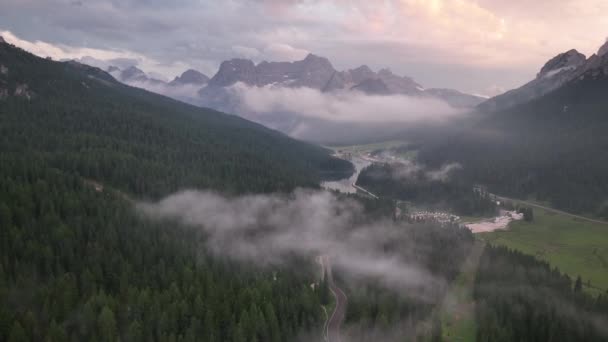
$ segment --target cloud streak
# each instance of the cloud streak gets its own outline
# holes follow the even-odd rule
[[[369,95],[354,91],[323,93],[318,90],[310,88],[295,88],[267,86],[263,87],[251,87],[240,84],[233,86],[234,93],[240,98],[245,110],[257,113],[272,112],[286,112],[319,119],[341,122],[360,122],[364,123],[391,122],[408,123],[424,121],[440,121],[455,117],[462,112],[451,107],[446,103],[436,99],[401,95],[391,95],[387,96]]]
[[[298,190],[290,195],[251,195],[231,198],[210,192],[186,191],[175,194],[155,203],[140,203],[137,207],[140,212],[153,219],[174,221],[201,229],[207,236],[205,247],[217,256],[245,262],[254,262],[263,267],[283,264],[292,256],[311,258],[326,254],[332,261],[332,268],[351,281],[373,281],[398,292],[407,290],[408,295],[430,300],[444,285],[444,280],[432,275],[414,260],[424,255],[425,246],[415,245],[406,226],[395,227],[394,222],[362,223],[362,209],[358,203],[350,200],[339,200],[329,192]],[[386,252],[386,246],[399,244],[399,252]]]

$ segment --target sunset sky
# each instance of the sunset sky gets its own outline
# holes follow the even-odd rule
[[[299,60],[309,52],[329,58],[337,69],[353,68],[364,63],[375,69],[387,67],[397,73],[410,76],[426,87],[449,87],[468,92],[488,95],[520,85],[533,78],[546,60],[561,52],[574,48],[589,56],[597,51],[608,35],[608,1],[601,0],[341,0],[79,0],[0,0],[0,33],[7,40],[35,53],[60,59],[88,56],[103,60],[116,59],[115,64],[136,64],[147,72],[158,73],[170,79],[190,66],[212,76],[222,60],[238,57],[250,58],[257,62],[264,60]]]

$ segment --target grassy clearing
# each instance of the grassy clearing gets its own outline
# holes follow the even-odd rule
[[[608,290],[608,226],[590,222],[535,208],[534,213],[535,218],[533,222],[518,221],[511,223],[508,230],[478,234],[490,243],[504,245],[547,261],[569,275],[573,279],[580,275],[588,292],[595,294]]]
[[[482,240],[477,240],[474,245],[469,256],[463,265],[461,272],[452,284],[442,304],[441,310],[442,332],[444,341],[475,341],[476,335],[475,306],[473,295],[473,291],[476,274],[480,258],[483,252],[485,244]]]

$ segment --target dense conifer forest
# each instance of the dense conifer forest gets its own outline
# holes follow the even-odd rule
[[[321,314],[318,295],[307,285],[314,275],[304,264],[298,271],[257,272],[246,265],[232,264],[211,258],[200,247],[201,236],[190,230],[144,222],[132,211],[130,199],[155,198],[183,188],[209,188],[228,193],[288,191],[298,186],[317,187],[322,172],[333,171],[349,172],[351,164],[329,157],[327,150],[293,140],[281,134],[233,116],[193,107],[150,93],[121,85],[100,70],[73,63],[59,63],[39,58],[6,44],[0,44],[0,63],[8,71],[0,77],[0,88],[8,90],[0,101],[0,300],[0,341],[117,341],[283,341],[295,338],[300,331],[320,326]],[[19,87],[28,93],[15,91]]]
[[[572,279],[533,257],[501,247],[487,246],[482,256],[476,280],[474,295],[476,300],[477,332],[477,341],[605,341],[608,336],[605,323],[608,319],[608,294],[604,293],[594,297],[582,292],[582,279]]]
[[[357,180],[357,184],[374,193],[389,198],[411,202],[417,205],[443,210],[449,210],[459,215],[494,215],[498,210],[495,202],[491,200],[488,194],[480,190],[475,190],[474,183],[469,181],[463,174],[462,170],[455,170],[451,172],[442,179],[429,179],[423,170],[406,171],[407,174],[400,174],[402,167],[398,164],[386,164],[373,164],[362,170]]]
[[[462,263],[467,256],[474,241],[472,234],[468,229],[455,225],[440,226],[433,224],[417,224],[413,225],[404,225],[400,228],[408,231],[407,241],[396,241],[385,246],[386,253],[400,255],[414,265],[420,265],[439,282],[422,284],[419,288],[403,288],[396,291],[388,291],[380,284],[374,283],[350,285],[346,281],[342,281],[348,290],[350,295],[346,318],[347,329],[350,329],[350,339],[354,341],[410,341],[422,338],[427,340],[433,337],[434,332],[429,327],[429,322],[433,322],[433,312],[442,300],[448,285],[458,275]]]

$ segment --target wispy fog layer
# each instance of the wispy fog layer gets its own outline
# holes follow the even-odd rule
[[[424,174],[431,180],[440,181],[444,181],[444,182],[448,180],[452,171],[458,170],[462,169],[462,165],[458,163],[450,163],[442,165],[440,169],[434,170],[429,170]]]
[[[407,123],[423,121],[440,121],[456,116],[460,112],[442,101],[430,98],[395,95],[382,96],[378,95],[368,95],[355,91],[347,91],[326,93],[310,88],[295,88],[270,86],[260,87],[250,87],[240,83],[233,86],[235,93],[242,99],[241,103],[247,110],[255,112],[288,112],[297,114],[301,116],[340,122],[360,122],[365,123],[392,122]]]
[[[432,169],[424,165],[411,160],[399,160],[401,161],[391,163],[391,177],[398,180],[417,179],[421,179],[433,181],[440,181],[444,182],[448,180],[452,174],[452,172],[463,168],[461,164],[457,163],[448,163],[443,165],[437,169]]]
[[[137,208],[148,217],[159,220],[172,220],[204,230],[207,236],[205,248],[218,256],[246,262],[254,261],[261,266],[282,265],[291,256],[313,258],[322,255],[329,256],[333,269],[352,281],[363,280],[372,280],[398,292],[430,299],[431,293],[443,286],[443,280],[436,278],[412,262],[414,255],[421,256],[428,246],[415,245],[410,238],[407,227],[395,225],[390,221],[367,224],[357,223],[362,216],[362,210],[357,202],[346,200],[339,200],[329,192],[298,190],[291,195],[252,195],[230,198],[210,192],[186,191],[168,197],[156,203],[140,203]],[[399,254],[386,253],[386,245],[399,244]]]

